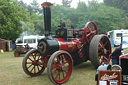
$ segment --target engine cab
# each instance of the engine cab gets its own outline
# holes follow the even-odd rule
[[[60,27],[60,28],[56,30],[56,38],[62,38],[66,40],[70,40],[72,38],[82,38],[82,37],[84,30],[85,29],[74,29],[74,27],[72,26],[67,28],[66,26],[65,28],[65,23],[61,23],[58,27]]]
[[[59,26],[61,27],[57,30],[56,31],[56,37],[62,38],[66,40],[68,39],[66,38],[73,38],[73,36],[74,30],[71,28],[67,28],[62,25],[63,26]]]

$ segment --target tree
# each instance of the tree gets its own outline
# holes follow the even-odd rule
[[[22,7],[27,8],[27,4],[23,2],[23,0],[19,1],[16,2],[20,5],[18,6],[24,6]]]
[[[33,13],[39,14],[44,12],[40,9],[40,7],[37,1],[38,0],[33,0],[30,4],[30,6],[29,4],[27,8],[31,15]]]
[[[112,6],[117,8],[122,9],[126,11],[127,14],[128,12],[128,0],[104,0],[105,5],[110,6]]]
[[[42,8],[41,9],[37,1],[38,0],[34,0],[28,5],[21,0],[19,1],[17,1],[19,5],[25,7],[23,8],[27,9],[31,16],[32,13],[41,14],[43,13]]]
[[[71,7],[71,5],[70,5],[72,1],[73,0],[68,1],[70,0],[62,0],[62,2],[63,6],[67,7]]]
[[[77,23],[75,24],[77,24],[77,28],[83,28],[86,22],[84,21],[85,17],[84,17],[87,12],[87,4],[86,6],[85,2],[79,2],[77,8],[76,9],[76,13],[78,17]]]
[[[60,24],[60,19],[61,21],[66,23],[66,27],[69,27],[67,28],[71,27],[72,24],[76,29],[76,27],[78,16],[76,14],[76,9],[74,8],[65,7],[60,5],[53,5],[52,9],[51,10],[52,15],[51,13],[52,17],[52,20],[51,18],[52,24],[51,22],[52,26],[51,24],[52,28],[52,33],[55,34],[55,30],[58,29],[58,25]]]
[[[106,6],[103,4],[101,4],[92,2],[88,4],[92,5],[88,7],[90,8],[88,10],[89,16],[87,17],[88,19],[88,21],[94,21],[97,25],[99,29],[99,31],[100,33],[109,31],[110,30],[118,29],[122,28],[119,24],[121,21],[122,23],[122,20],[124,12],[122,10],[112,7]]]
[[[44,27],[43,16],[44,15],[38,15],[34,13],[32,13],[30,17],[30,18],[34,25],[35,31],[37,34],[42,35],[44,34],[43,27],[44,29],[43,25]]]
[[[91,21],[95,22],[98,28],[100,33],[106,32],[112,30],[117,29],[124,28],[124,24],[122,23],[123,19],[123,14],[125,13],[121,10],[113,7],[107,6],[103,4],[99,3],[96,1],[92,1],[90,2],[89,2],[87,7],[86,10],[86,11],[80,13],[80,11],[78,10],[79,12],[77,12],[79,16],[78,16],[79,18],[77,26],[80,27],[84,27],[86,23],[86,22]],[[84,8],[87,6],[82,5],[84,6],[80,8]],[[81,4],[80,6],[82,6]]]
[[[19,38],[20,33],[21,33],[23,32],[22,25],[20,21],[24,21],[25,22],[31,27],[32,27],[32,24],[30,22],[30,18],[27,16],[29,15],[27,11],[27,9],[26,11],[23,7],[19,6],[18,5],[15,1],[11,0],[0,0],[0,38],[2,38],[12,40],[14,41],[18,36]]]
[[[30,17],[31,21],[34,25],[34,32],[31,32],[31,30],[28,31],[32,34],[44,35],[43,34],[43,14],[42,16],[43,12],[43,9],[39,7],[39,3],[38,5],[37,0],[33,0],[29,5],[25,4],[22,0],[18,2],[19,5],[25,7],[23,8],[27,9],[30,14]],[[41,13],[42,13],[42,14],[41,15]]]

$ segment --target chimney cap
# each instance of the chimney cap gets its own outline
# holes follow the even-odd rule
[[[45,2],[40,5],[44,8],[50,7],[54,4],[52,4],[49,2]]]

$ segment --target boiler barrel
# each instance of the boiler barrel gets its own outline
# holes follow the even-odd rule
[[[63,40],[65,39],[59,38],[55,38],[58,40],[59,46],[59,50],[64,50],[70,53],[73,52],[79,51],[78,50],[81,46],[81,42],[80,44],[79,40],[72,39],[68,41]]]
[[[81,46],[81,42],[80,44],[79,40],[72,39],[69,41],[65,41],[64,39],[60,38],[55,38],[51,39],[45,38],[47,39],[43,39],[39,41],[38,45],[38,49],[39,51],[42,55],[43,56],[50,55],[56,51],[61,50],[62,50],[66,51],[70,53],[75,52],[79,50]]]

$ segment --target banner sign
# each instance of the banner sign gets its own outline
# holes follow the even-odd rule
[[[121,72],[119,71],[99,71],[98,80],[98,85],[121,85]]]

